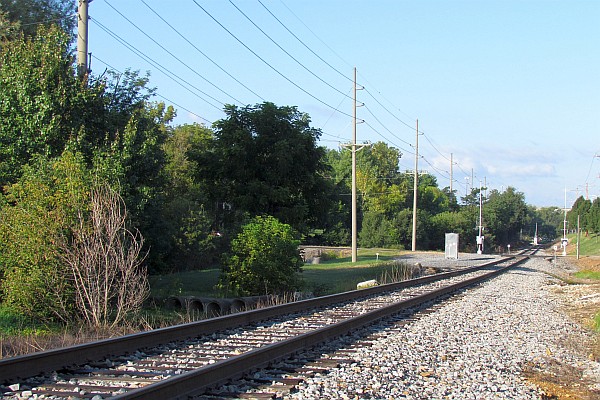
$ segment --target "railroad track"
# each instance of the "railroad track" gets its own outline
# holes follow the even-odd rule
[[[477,266],[402,282],[254,310],[206,320],[60,349],[0,360],[0,388],[5,398],[21,398],[35,395],[56,396],[53,398],[103,398],[112,397],[122,399],[153,398],[185,398],[203,393],[211,388],[300,351],[341,336],[387,317],[418,306],[495,276],[527,259],[527,254],[519,254]]]

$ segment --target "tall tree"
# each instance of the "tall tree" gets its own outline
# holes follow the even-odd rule
[[[496,190],[490,192],[489,199],[485,204],[483,209],[486,229],[496,237],[496,244],[504,246],[518,241],[521,229],[525,226],[527,215],[527,207],[525,201],[524,194],[509,186],[503,193]],[[489,237],[486,236],[486,242]]]
[[[162,219],[166,222],[166,226],[171,242],[171,250],[167,255],[170,264],[181,269],[195,269],[208,266],[215,263],[222,250],[217,247],[221,244],[221,237],[214,226],[215,211],[207,198],[207,190],[197,178],[198,165],[193,159],[207,150],[214,134],[211,130],[198,124],[176,126],[166,139],[163,147],[165,151],[166,163],[163,171],[166,184]]]
[[[76,24],[75,12],[77,2],[72,0],[2,0],[0,3],[0,12],[5,13],[7,21],[14,23],[26,38],[35,36],[39,27],[45,26],[56,25],[60,27],[63,31],[72,35],[73,29]]]
[[[197,159],[200,175],[210,189],[212,202],[227,211],[229,217],[234,216],[233,221],[224,221],[231,228],[231,223],[243,221],[244,214],[254,215],[269,214],[303,232],[323,219],[329,206],[327,194],[327,183],[323,175],[326,170],[323,160],[324,150],[316,145],[321,132],[310,126],[310,120],[307,114],[299,112],[296,107],[281,107],[268,102],[242,108],[228,106],[224,109],[227,117],[214,123],[215,135],[211,150]]]
[[[76,77],[67,35],[55,26],[48,29],[41,28],[36,36],[30,39],[21,38],[5,44],[0,50],[0,141],[0,187],[15,182],[20,173],[20,169],[36,154],[52,157],[60,155],[69,143],[73,150],[81,151],[88,162],[99,145],[107,145],[106,139],[112,136],[108,134],[122,128],[108,123],[110,119],[108,114],[112,91],[106,92],[106,80],[90,80],[86,85]]]

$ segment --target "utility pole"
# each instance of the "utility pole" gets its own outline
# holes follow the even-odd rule
[[[419,155],[418,146],[419,129],[418,126],[418,118],[416,121],[416,141],[415,164],[414,179],[413,202],[413,213],[412,236],[412,252],[416,251],[416,235],[417,213],[417,205],[418,183],[418,153]]]
[[[567,251],[567,246],[568,240],[566,234],[567,236],[567,190],[565,186],[564,205],[564,207],[563,236],[561,243],[563,251],[562,250],[562,255],[566,257]]]
[[[483,252],[483,248],[484,238],[482,234],[482,185],[480,180],[479,201],[479,227],[478,235],[476,240],[477,246],[477,254],[482,254]]]
[[[357,121],[357,85],[356,80],[357,72],[355,66],[354,71],[354,86],[353,90],[354,94],[353,111],[353,130],[351,147],[352,157],[352,262],[357,262],[357,203],[356,166],[356,152],[366,146],[366,144],[361,145],[357,145],[356,141]]]
[[[580,217],[578,213],[577,220],[577,236],[576,253],[576,257],[578,261],[580,258]]]
[[[474,187],[474,170],[475,169],[471,168],[471,189],[475,188]]]
[[[588,200],[589,200],[589,185],[586,181],[586,195],[585,199]]]
[[[77,52],[77,71],[80,78],[84,78],[88,72],[88,10],[89,0],[78,0],[78,29]]]
[[[356,66],[354,69],[353,104],[353,124],[352,147],[352,261],[353,263],[357,261],[357,205],[356,182],[356,142],[357,120],[357,104],[356,71]]]
[[[450,156],[450,193],[453,193],[453,153],[451,153]]]

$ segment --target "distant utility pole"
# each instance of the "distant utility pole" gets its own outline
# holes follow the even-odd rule
[[[471,168],[471,189],[475,188],[474,187],[474,170],[475,169]]]
[[[451,153],[450,156],[450,193],[453,193],[453,153]]]
[[[84,78],[88,72],[88,10],[89,0],[78,0],[78,29],[77,52],[77,71],[80,78]]]
[[[567,235],[567,190],[565,186],[564,202],[564,206],[563,237],[561,243],[563,251],[562,250],[562,255],[565,256],[567,255],[567,246],[568,242]]]
[[[419,153],[418,148],[418,141],[419,133],[418,122],[418,118],[416,121],[416,131],[415,164],[414,179],[413,202],[413,213],[412,236],[412,252],[416,251],[416,236],[417,214],[417,205],[418,183],[418,157]]]

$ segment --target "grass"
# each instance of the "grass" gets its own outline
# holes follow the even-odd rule
[[[600,256],[600,234],[590,233],[586,236],[585,232],[581,232],[579,240],[579,252],[580,256]],[[576,255],[577,251],[577,234],[568,234],[569,243],[567,249],[568,255]]]
[[[600,280],[600,271],[599,271],[582,270],[573,274],[573,276],[580,279],[599,280]]]
[[[313,292],[314,295],[320,295],[336,293],[353,290],[359,282],[374,279],[379,279],[385,271],[390,269],[389,262],[401,254],[399,250],[377,249],[366,249],[358,251],[356,264],[352,262],[351,257],[341,257],[323,261],[319,264],[306,264],[303,268],[302,274],[307,290]]]
[[[331,254],[324,254],[320,264],[304,264],[302,275],[306,290],[318,295],[335,293],[355,289],[358,282],[373,279],[378,279],[385,270],[390,268],[384,266],[386,261],[390,261],[401,254],[399,250],[381,249],[362,249],[358,251],[356,264],[351,262],[351,257],[341,257]],[[219,297],[219,293],[214,288],[218,281],[220,269],[209,269],[208,270],[190,271],[157,276],[153,276],[149,278],[152,296],[156,298],[165,298],[178,295],[193,295],[201,297]]]
[[[10,309],[4,306],[0,306],[0,336],[21,335],[34,335],[41,336],[54,333],[60,330],[60,327],[51,325],[42,324],[31,319],[18,314],[14,312]]]
[[[81,331],[79,327],[48,326],[20,316],[0,306],[0,358],[13,356],[30,352],[79,343],[119,334],[131,333],[140,329],[149,329],[194,320],[195,316],[164,310],[160,306],[147,308],[129,322],[129,326],[121,327],[122,332],[93,332]],[[374,279],[381,281],[384,274],[388,277],[401,275],[401,269],[391,261],[400,254],[400,250],[371,249],[369,250],[359,250],[357,263],[352,263],[351,257],[343,257],[333,254],[324,254],[320,264],[304,264],[302,276],[305,284],[305,290],[317,295],[336,293],[355,289],[358,282]],[[162,299],[175,295],[194,295],[204,297],[219,297],[215,289],[220,273],[219,269],[208,270],[192,271],[149,277],[152,297]]]
[[[149,279],[152,296],[158,298],[166,298],[170,296],[181,295],[194,295],[202,297],[218,297],[214,288],[219,279],[220,269],[208,269],[206,270],[201,270],[181,272],[165,275],[150,276]]]

